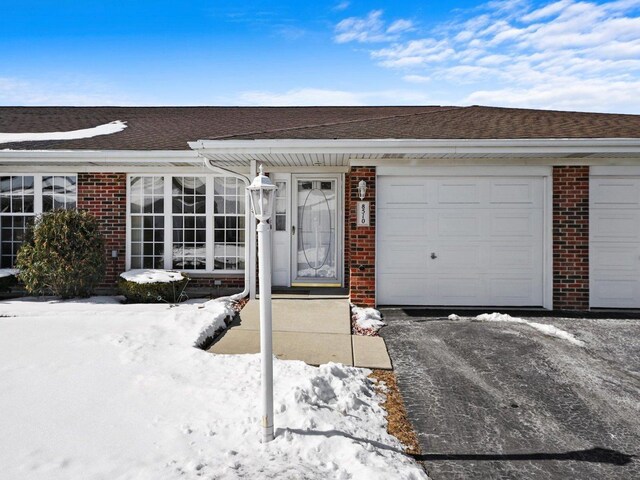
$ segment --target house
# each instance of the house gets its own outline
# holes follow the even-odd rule
[[[243,188],[261,164],[278,187],[273,226],[273,285],[281,287],[345,287],[354,303],[364,305],[521,306],[573,310],[596,308],[640,308],[640,116],[480,107],[408,107],[1,107],[0,112],[0,268],[11,267],[28,222],[37,214],[52,208],[78,207],[93,212],[100,220],[106,237],[108,269],[103,288],[113,289],[120,273],[132,268],[163,268],[187,271],[197,286],[239,291],[246,285],[255,294],[255,248],[255,234]]]

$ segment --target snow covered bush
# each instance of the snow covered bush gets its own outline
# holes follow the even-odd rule
[[[172,303],[176,303],[188,299],[184,293],[185,288],[190,279],[185,274],[175,271],[152,269],[135,269],[121,274],[118,285],[120,293],[125,296],[130,303],[159,303],[163,302]]]
[[[0,269],[0,292],[9,292],[17,283],[17,277],[16,279],[17,270],[11,269]]]
[[[18,276],[29,293],[41,295],[47,293],[66,298],[90,296],[105,275],[105,264],[104,241],[96,218],[87,212],[75,210],[56,210],[45,213],[38,217],[28,232],[26,240],[18,252],[16,266],[19,271]]]
[[[380,312],[373,308],[361,308],[350,303],[352,320],[352,333],[356,335],[373,336],[378,336],[378,332],[382,327],[386,325],[382,320],[382,316]]]

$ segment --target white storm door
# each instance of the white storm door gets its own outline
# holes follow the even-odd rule
[[[296,216],[292,229],[292,286],[302,286],[316,284],[320,286],[341,286],[340,274],[341,266],[339,259],[339,235],[340,229],[338,224],[339,196],[339,176],[293,176],[292,183],[292,210]]]
[[[616,177],[591,177],[590,185],[590,306],[606,308],[640,308],[640,176]]]
[[[272,285],[279,287],[290,287],[291,233],[291,174],[274,174],[272,179],[277,188],[275,196],[274,215],[271,221],[272,229]]]

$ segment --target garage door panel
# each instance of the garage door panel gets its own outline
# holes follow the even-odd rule
[[[591,186],[592,206],[599,207],[617,207],[621,208],[630,207],[640,207],[640,180],[631,178],[627,179],[613,179],[592,179]]]
[[[541,256],[541,252],[538,246],[528,245],[516,246],[518,245],[491,245],[489,249],[489,262],[494,272],[508,272],[519,271],[528,272],[534,270]]]
[[[386,274],[380,278],[379,285],[377,285],[378,295],[378,303],[385,304],[412,305],[419,305],[427,296],[429,291],[426,279],[421,276],[415,276],[403,274]]]
[[[442,181],[438,184],[437,193],[437,205],[462,204],[480,204],[480,189],[481,187],[477,181],[468,180],[466,181],[458,181],[450,182]]]
[[[593,273],[598,277],[616,277],[622,274],[633,276],[638,269],[638,263],[640,263],[640,246],[635,244],[621,244],[613,245],[605,243],[593,245],[591,251]]]
[[[478,245],[450,245],[448,246],[442,246],[432,253],[436,255],[435,259],[431,258],[430,251],[427,260],[427,268],[430,273],[448,273],[452,271],[475,272],[481,271],[483,264],[482,246]]]
[[[622,212],[603,209],[597,209],[592,212],[591,217],[592,228],[591,231],[591,242],[619,242],[640,241],[640,233],[639,229],[640,221],[640,209],[636,212],[629,210]]]
[[[512,211],[506,211],[492,212],[490,220],[490,237],[506,237],[523,236],[530,237],[539,235],[539,229],[542,222],[542,210],[526,210]]]
[[[404,244],[400,245],[394,244],[381,244],[378,265],[381,270],[385,272],[392,273],[414,272],[419,273],[423,272],[427,263],[427,251],[423,245],[409,244]]]
[[[379,208],[398,208],[417,207],[428,203],[428,185],[420,180],[414,180],[410,178],[402,178],[394,177],[393,180],[379,186]]]
[[[488,283],[491,297],[496,299],[496,305],[514,306],[525,305],[527,301],[542,294],[541,290],[542,285],[530,278],[492,278]]]
[[[436,235],[439,237],[447,237],[451,236],[460,237],[479,237],[481,234],[481,219],[478,214],[474,214],[461,211],[455,211],[453,212],[438,212],[437,221],[437,228]]]
[[[381,210],[379,214],[378,223],[378,229],[380,238],[390,239],[396,241],[406,241],[412,239],[417,239],[428,238],[430,231],[428,227],[428,214],[423,210]]]
[[[513,204],[539,206],[537,201],[541,195],[536,189],[538,184],[528,179],[522,179],[520,180],[491,180],[490,185],[490,203],[503,205],[508,204]]]
[[[596,279],[593,283],[591,289],[593,295],[597,301],[595,306],[603,308],[638,308],[638,298],[640,295],[640,288],[637,280],[633,278],[627,280],[621,279],[616,280]]]
[[[379,177],[378,211],[377,290],[379,304],[430,305],[486,305],[525,306],[542,305],[543,219],[543,206],[544,182],[542,177],[417,177],[401,183],[396,177]],[[421,198],[428,199],[421,205],[409,202],[403,203],[403,196],[398,193],[397,186],[408,183],[424,185],[425,189]],[[393,196],[388,195],[395,188]]]
[[[436,293],[436,297],[440,305],[476,305],[482,302],[482,283],[480,279],[476,277],[470,277],[462,276],[460,277],[447,277],[439,278],[437,282],[433,282],[433,288]]]

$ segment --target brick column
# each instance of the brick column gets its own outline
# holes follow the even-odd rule
[[[126,173],[79,173],[78,178],[78,208],[92,213],[100,222],[101,230],[105,238],[106,274],[100,288],[114,292],[119,274],[125,271],[126,233]],[[112,257],[112,250],[119,252],[117,258]]]
[[[376,182],[376,167],[354,167],[348,176],[346,197],[349,201],[346,206],[348,213],[347,227],[348,231],[346,251],[348,252],[348,261],[349,289],[351,302],[359,306],[375,306],[375,229],[376,219],[375,210]],[[357,227],[356,202],[360,200],[358,192],[358,183],[362,180],[366,182],[367,188],[365,200],[370,202],[370,227]]]
[[[589,306],[589,166],[559,166],[553,168],[553,308],[564,310],[587,310]]]

